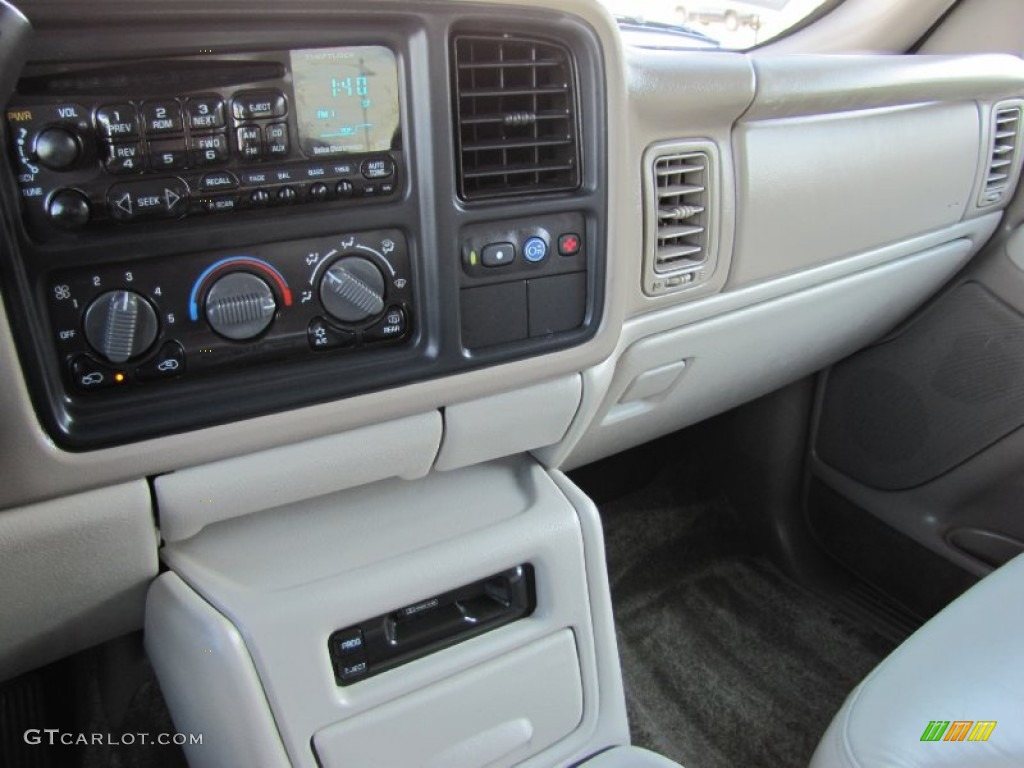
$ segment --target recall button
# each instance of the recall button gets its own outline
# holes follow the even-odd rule
[[[202,191],[214,191],[226,189],[233,189],[239,186],[239,180],[231,173],[227,171],[220,171],[204,174],[200,180],[199,186]]]

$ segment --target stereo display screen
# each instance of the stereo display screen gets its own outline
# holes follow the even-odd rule
[[[308,157],[326,157],[344,154],[374,152],[400,148],[400,123],[397,64],[394,53],[384,46],[353,46],[290,51],[300,146]]]

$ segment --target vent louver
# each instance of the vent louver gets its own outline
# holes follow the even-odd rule
[[[679,268],[699,265],[707,259],[707,185],[709,158],[703,151],[657,158],[654,173],[657,214],[654,268],[656,272],[669,272]]]
[[[509,36],[497,37],[458,36],[454,39],[455,113],[459,160],[459,191],[462,199],[470,200],[571,190],[579,188],[580,169],[575,80],[572,57],[562,45]]]
[[[1019,105],[1001,105],[994,110],[993,117],[991,149],[985,182],[982,192],[981,201],[982,205],[995,203],[1002,199],[1015,173],[1018,159],[1021,127],[1021,109]]]
[[[687,141],[653,146],[645,153],[646,261],[644,289],[650,296],[690,287],[709,278],[716,267],[717,234],[715,230],[718,201],[716,185],[717,149],[710,142]]]

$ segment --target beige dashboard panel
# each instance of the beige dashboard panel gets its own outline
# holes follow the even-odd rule
[[[738,171],[739,215],[729,288],[806,268],[957,223],[971,204],[977,168],[981,133],[978,109],[972,102],[852,111],[813,117],[784,118],[740,123],[734,135]]]
[[[0,643],[0,681],[135,629],[141,624],[146,590],[157,571],[157,542],[148,487],[142,480],[0,513]]]

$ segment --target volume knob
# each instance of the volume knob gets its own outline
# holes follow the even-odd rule
[[[81,146],[80,141],[76,133],[63,127],[50,127],[45,129],[36,137],[33,148],[35,156],[41,164],[51,169],[61,171],[70,169],[77,163],[81,155]]]
[[[111,363],[122,363],[145,352],[155,341],[158,331],[158,319],[155,311],[146,299],[133,291],[117,290],[103,293],[93,301],[86,310],[84,322],[84,333],[90,345]]]
[[[372,262],[360,257],[347,257],[337,261],[327,269],[320,285],[320,297],[326,311],[337,320],[347,323],[358,323],[382,312],[384,308],[384,278],[381,272]]]
[[[221,335],[233,340],[247,340],[260,335],[273,321],[277,306],[273,291],[263,279],[249,273],[235,272],[223,276],[213,284],[206,298],[206,317],[212,328]]]

